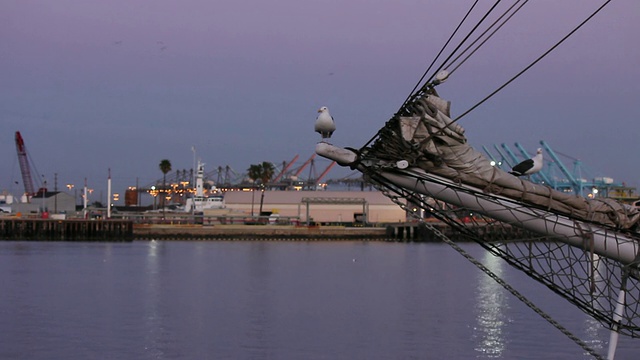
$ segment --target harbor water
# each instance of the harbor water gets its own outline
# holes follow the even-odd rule
[[[136,241],[129,243],[36,242],[0,241],[0,359],[591,359],[582,349],[447,245],[353,241],[336,242],[246,241]],[[564,300],[474,244],[462,244],[464,248],[600,354],[607,353],[609,331]],[[640,339],[620,338],[616,359],[636,359],[640,357]]]

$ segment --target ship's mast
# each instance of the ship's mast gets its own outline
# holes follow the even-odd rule
[[[196,179],[196,183],[195,196],[198,197],[203,197],[204,195],[203,188],[204,168],[204,163],[199,162],[198,160],[198,165]]]

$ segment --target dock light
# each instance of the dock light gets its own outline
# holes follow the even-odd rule
[[[496,165],[496,162],[494,161],[490,161],[490,164],[492,167]]]

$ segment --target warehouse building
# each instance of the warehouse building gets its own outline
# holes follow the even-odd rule
[[[17,214],[19,213],[24,215],[36,213],[42,213],[44,212],[53,214],[56,213],[64,213],[68,214],[76,212],[75,197],[65,192],[53,191],[47,191],[43,192],[41,191],[31,198],[29,203],[12,203],[12,213]]]
[[[404,222],[406,218],[405,211],[379,191],[263,191],[258,190],[254,191],[226,191],[225,196],[226,210],[233,214],[259,215],[261,199],[263,200],[262,210],[264,214],[276,214],[284,218],[298,218],[301,223],[313,222],[318,223],[377,223]]]

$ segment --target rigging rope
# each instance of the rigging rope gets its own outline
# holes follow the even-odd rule
[[[479,0],[476,0],[474,3],[465,15],[444,45],[435,57],[432,62],[427,69],[423,74],[409,94],[405,100],[402,107],[409,102],[416,90],[425,78],[437,60],[441,55],[447,47],[455,35],[466,20],[477,4]]]
[[[590,355],[599,360],[606,359],[587,344],[564,327],[505,281],[479,261],[472,256],[434,226],[426,222],[414,212],[407,208],[407,205],[397,199],[402,194],[394,195],[388,191],[392,188],[385,185],[383,181],[375,175],[374,170],[367,167],[366,170],[371,178],[376,180],[373,181],[374,186],[395,203],[403,209],[432,232],[437,237],[442,241],[451,247],[466,259],[478,268],[531,309],[573,341]]]
[[[571,31],[549,49],[527,66],[502,85],[488,95],[470,108],[454,119],[444,128],[439,131],[444,131],[488,100],[522,75],[559,46],[596,15],[607,5],[612,1],[606,0],[603,4]],[[430,85],[428,81],[419,91],[415,91],[419,83],[424,79],[436,60],[442,53],[462,24],[466,19],[477,3],[477,0],[459,24],[454,32],[440,51],[432,63],[424,74],[414,88],[414,93],[407,98],[391,120],[400,114],[414,100],[420,96],[423,92],[427,91]],[[491,8],[473,28],[447,58],[442,64],[446,64],[460,48],[463,44],[495,8],[501,0],[498,0]],[[362,148],[368,146],[381,133],[379,132],[364,144]],[[511,15],[505,21],[505,23],[528,2],[528,0],[523,4]],[[478,46],[463,62],[465,62],[474,53],[478,50]],[[436,74],[443,67],[442,66],[436,70]],[[494,36],[495,30],[490,36]],[[496,31],[504,25],[503,23]],[[454,70],[458,69],[460,63]],[[480,47],[486,40],[479,45]],[[507,11],[511,10],[512,6]]]
[[[510,7],[473,42],[453,60],[449,65],[445,64],[443,67],[446,69],[452,67],[454,68],[448,71],[450,76],[452,74],[462,65],[483,45],[500,29],[518,12],[522,9],[522,8],[530,0],[526,0],[512,13],[484,40],[468,55],[457,65],[453,67],[453,64],[473,46],[477,42],[492,28],[505,16],[522,0],[518,0]]]
[[[445,43],[425,72],[423,74],[412,90],[410,94],[405,100],[400,108],[393,117],[398,115],[407,105],[415,99],[423,92],[427,90],[433,75],[430,76],[425,85],[424,85],[417,91],[415,91],[425,78],[437,60],[447,47],[455,35],[467,19],[479,1],[476,0],[467,12],[449,38]],[[443,63],[434,73],[440,71],[443,67],[454,55],[467,40],[493,11],[502,0],[497,0],[493,5],[476,24],[443,62]],[[367,146],[376,138],[377,134],[368,140],[364,146]]]
[[[445,59],[443,63],[447,63],[460,48],[486,19],[495,9],[501,0],[497,0],[491,8],[484,15],[469,32],[456,47],[449,56]],[[402,105],[398,113],[403,110],[408,103],[412,100],[416,98],[423,92],[427,90],[429,86],[429,83],[427,83],[418,91],[411,95],[407,101]],[[437,72],[442,69],[442,65],[434,72],[438,73]],[[461,22],[459,26],[463,24]]]
[[[468,110],[463,113],[454,119],[449,125],[453,124],[472,111],[489,99],[508,85],[527,71],[550,53],[554,50],[578,30],[585,24],[605,7],[612,0],[608,0],[602,5],[570,32],[566,35],[549,49],[530,64],[506,82],[483,99]]]
[[[583,341],[572,333],[534,304],[523,295],[479,261],[474,258],[463,249],[441,232],[430,224],[423,222],[432,232],[444,242],[450,246],[487,275],[531,309],[573,341],[584,350],[594,357],[594,358],[604,360],[605,358],[590,347]]]

